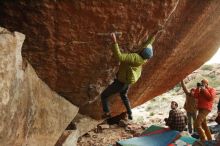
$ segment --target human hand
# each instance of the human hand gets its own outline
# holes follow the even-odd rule
[[[160,33],[165,32],[164,27],[162,25],[160,28],[151,33],[152,38],[153,37],[157,37],[155,36],[158,35]]]
[[[202,86],[201,88],[200,86],[200,92],[203,93],[205,92],[206,88]]]
[[[115,33],[111,33],[111,36],[114,43],[117,43],[117,41]]]

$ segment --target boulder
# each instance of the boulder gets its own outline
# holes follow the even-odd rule
[[[23,55],[32,65],[41,79],[46,82],[48,86],[64,97],[72,103],[80,107],[80,112],[97,119],[101,117],[102,112],[100,98],[101,93],[113,80],[117,71],[118,63],[113,56],[111,50],[111,42],[109,38],[108,33],[116,31],[123,33],[118,39],[122,52],[134,52],[140,50],[140,46],[150,34],[162,28],[164,31],[158,35],[154,44],[154,56],[143,68],[142,76],[137,83],[130,88],[129,95],[132,108],[140,105],[172,88],[176,84],[211,58],[220,45],[220,27],[219,23],[220,19],[219,11],[220,7],[220,0],[205,1],[197,0],[166,0],[162,1],[148,0],[130,0],[118,1],[106,0],[102,1],[96,0],[85,1],[81,0],[67,1],[44,1],[0,1],[0,25],[12,30],[19,30],[28,36],[23,48]],[[112,115],[117,115],[125,110],[119,97],[115,97],[110,100]]]
[[[80,136],[91,137],[91,130],[96,128],[98,124],[102,122],[103,121],[98,121],[93,119],[90,117],[84,115],[78,114],[77,114],[73,121],[71,123],[68,127],[68,130],[65,130],[62,134],[62,135],[57,142],[55,146],[75,146],[77,143],[77,141]],[[70,129],[71,127],[75,130]],[[106,127],[107,126],[103,127],[106,128]],[[73,125],[75,126],[70,126]]]
[[[23,42],[25,38],[23,34],[16,32],[10,32],[5,29],[0,27],[0,99],[0,145],[5,146],[54,146],[54,145],[62,133],[78,112],[78,107],[75,106],[62,97],[57,94],[48,87],[37,75],[34,70],[31,66],[27,61],[23,61],[21,55],[21,50]]]

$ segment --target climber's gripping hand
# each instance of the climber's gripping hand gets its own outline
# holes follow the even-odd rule
[[[113,42],[116,43],[117,43],[117,41],[115,33],[111,33],[111,37]]]

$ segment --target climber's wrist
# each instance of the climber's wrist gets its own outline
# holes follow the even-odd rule
[[[112,40],[116,45],[117,41],[115,33],[111,33]]]

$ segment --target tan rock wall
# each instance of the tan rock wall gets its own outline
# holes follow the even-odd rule
[[[72,120],[78,112],[78,108],[70,103],[60,96],[51,90],[44,82],[39,79],[34,70],[28,62],[22,62],[21,49],[25,36],[19,32],[12,33],[0,27],[0,99],[0,146],[20,146],[24,145],[31,146],[53,146],[67,126]]]

